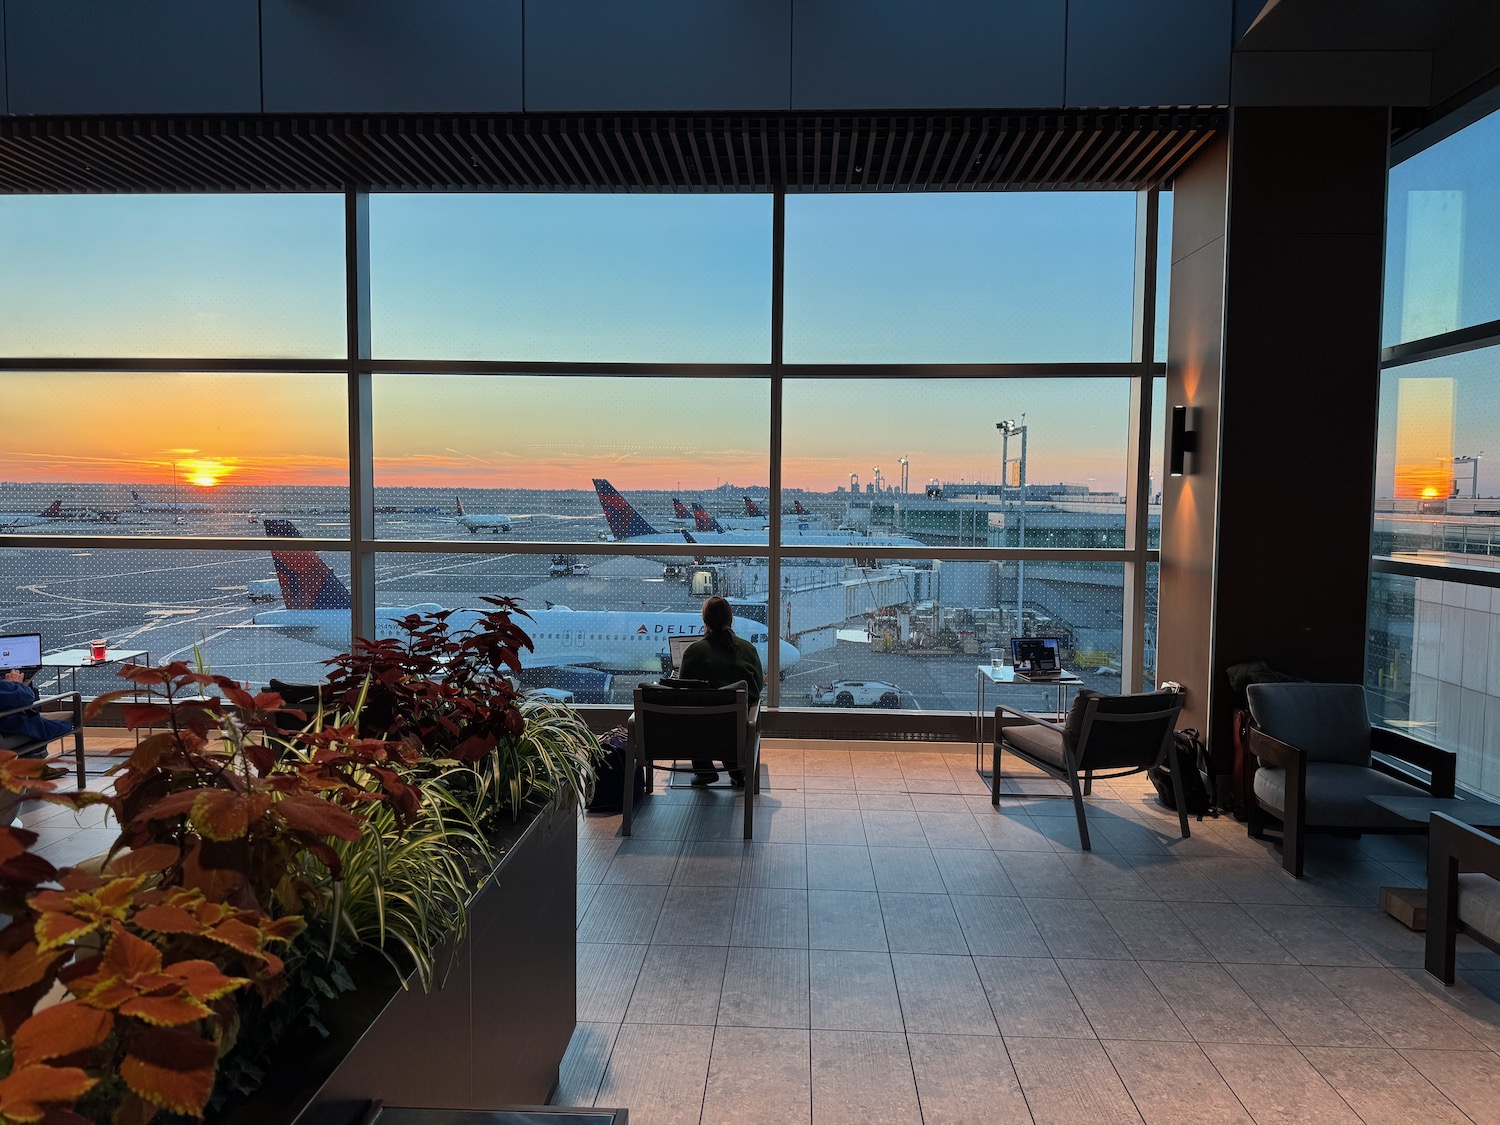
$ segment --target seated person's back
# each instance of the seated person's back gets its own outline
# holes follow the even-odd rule
[[[679,674],[684,679],[703,680],[713,687],[723,687],[740,682],[746,683],[749,704],[753,710],[764,688],[764,676],[759,656],[753,645],[734,635],[732,628],[733,613],[729,603],[720,597],[711,597],[703,605],[705,636],[685,650]],[[694,760],[695,785],[709,785],[719,776],[715,762],[707,760]],[[736,787],[744,784],[743,770],[730,770],[731,781]]]

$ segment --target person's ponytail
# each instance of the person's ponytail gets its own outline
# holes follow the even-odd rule
[[[722,597],[714,596],[705,601],[702,612],[706,638],[714,647],[734,648],[734,633],[732,628],[733,610],[729,603]]]

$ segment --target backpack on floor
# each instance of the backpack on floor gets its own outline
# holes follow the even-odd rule
[[[1211,793],[1206,770],[1209,763],[1198,730],[1187,728],[1174,733],[1177,756],[1183,767],[1182,785],[1187,813],[1202,820],[1205,815],[1218,815]],[[1148,776],[1161,801],[1167,808],[1177,810],[1170,759],[1164,756],[1163,760],[1148,771]]]
[[[613,813],[622,811],[625,779],[625,759],[628,742],[627,728],[619,726],[599,737],[600,744],[605,753],[603,759],[596,768],[596,779],[593,794],[587,806],[589,812]],[[634,787],[634,803],[638,804],[645,794],[645,774],[642,765],[637,764],[631,781]]]

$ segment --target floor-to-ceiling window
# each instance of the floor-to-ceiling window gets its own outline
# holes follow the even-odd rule
[[[1367,671],[1372,712],[1384,721],[1458,752],[1459,784],[1500,796],[1500,480],[1493,470],[1500,452],[1500,114],[1490,114],[1395,164],[1389,182],[1383,353]]]
[[[0,468],[0,633],[40,632],[49,651],[100,639],[159,658],[196,659],[249,682],[309,678],[356,634],[385,633],[412,607],[472,608],[494,594],[520,598],[536,641],[527,679],[589,701],[624,702],[638,680],[660,674],[668,636],[694,628],[704,596],[725,594],[774,673],[772,702],[790,708],[838,703],[834,682],[886,683],[873,702],[928,712],[972,707],[975,662],[1016,634],[1058,636],[1086,683],[1108,690],[1151,684],[1154,670],[1156,498],[1160,491],[1161,197],[1156,192],[1054,193],[62,196],[0,198],[0,361],[8,439]]]

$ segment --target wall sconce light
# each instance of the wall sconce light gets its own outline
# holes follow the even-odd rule
[[[1169,446],[1169,470],[1171,476],[1191,475],[1195,472],[1198,447],[1198,432],[1195,427],[1196,417],[1190,417],[1190,407],[1180,405],[1172,407],[1172,413]]]

